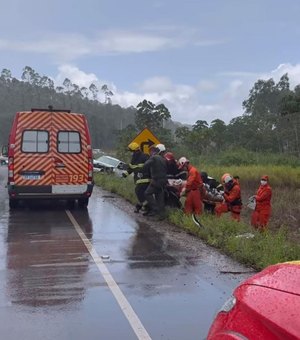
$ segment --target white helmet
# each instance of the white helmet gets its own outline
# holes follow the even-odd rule
[[[178,168],[180,169],[184,167],[184,165],[185,165],[190,162],[189,161],[186,157],[181,157],[178,161]]]
[[[165,145],[163,144],[158,144],[155,146],[159,151],[159,153],[162,152],[166,151]]]
[[[224,178],[224,183],[226,184],[230,182],[232,180],[233,180],[232,176],[228,175]]]

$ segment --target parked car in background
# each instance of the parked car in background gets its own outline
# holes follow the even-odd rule
[[[236,340],[240,339],[259,340],[280,340],[300,339],[300,261],[295,261],[270,266],[241,283],[235,290],[231,299],[226,302],[217,315],[209,331],[207,340]]]
[[[125,172],[127,168],[127,164],[124,162],[116,158],[107,155],[103,155],[93,161],[94,169],[95,172],[100,172],[113,173],[121,177],[123,172]]]

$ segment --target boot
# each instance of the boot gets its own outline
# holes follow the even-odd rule
[[[149,210],[149,206],[147,201],[144,201],[142,204],[141,210],[145,212]]]
[[[137,203],[135,207],[134,213],[139,213],[140,209],[142,208],[142,204],[138,203]]]

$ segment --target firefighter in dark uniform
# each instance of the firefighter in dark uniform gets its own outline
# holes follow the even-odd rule
[[[128,147],[132,154],[132,158],[127,171],[123,173],[123,177],[126,177],[132,173],[134,174],[135,191],[138,201],[135,208],[134,213],[138,213],[140,209],[144,208],[146,210],[147,203],[145,197],[145,192],[150,182],[150,175],[149,171],[143,169],[145,162],[149,159],[149,155],[148,155],[141,151],[139,144],[135,142],[131,142]]]
[[[146,162],[143,169],[146,173],[150,172],[150,176],[151,180],[149,185],[145,193],[145,197],[149,205],[149,211],[145,213],[145,215],[158,217],[156,218],[160,220],[165,218],[165,199],[164,195],[167,182],[167,162],[163,155],[166,149],[163,144],[157,144],[156,146],[151,148],[151,157]]]

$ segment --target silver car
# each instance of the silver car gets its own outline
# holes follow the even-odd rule
[[[113,173],[116,175],[121,177],[124,172],[126,171],[127,167],[126,163],[116,158],[107,155],[103,155],[93,161],[94,169],[95,172],[100,172]]]

